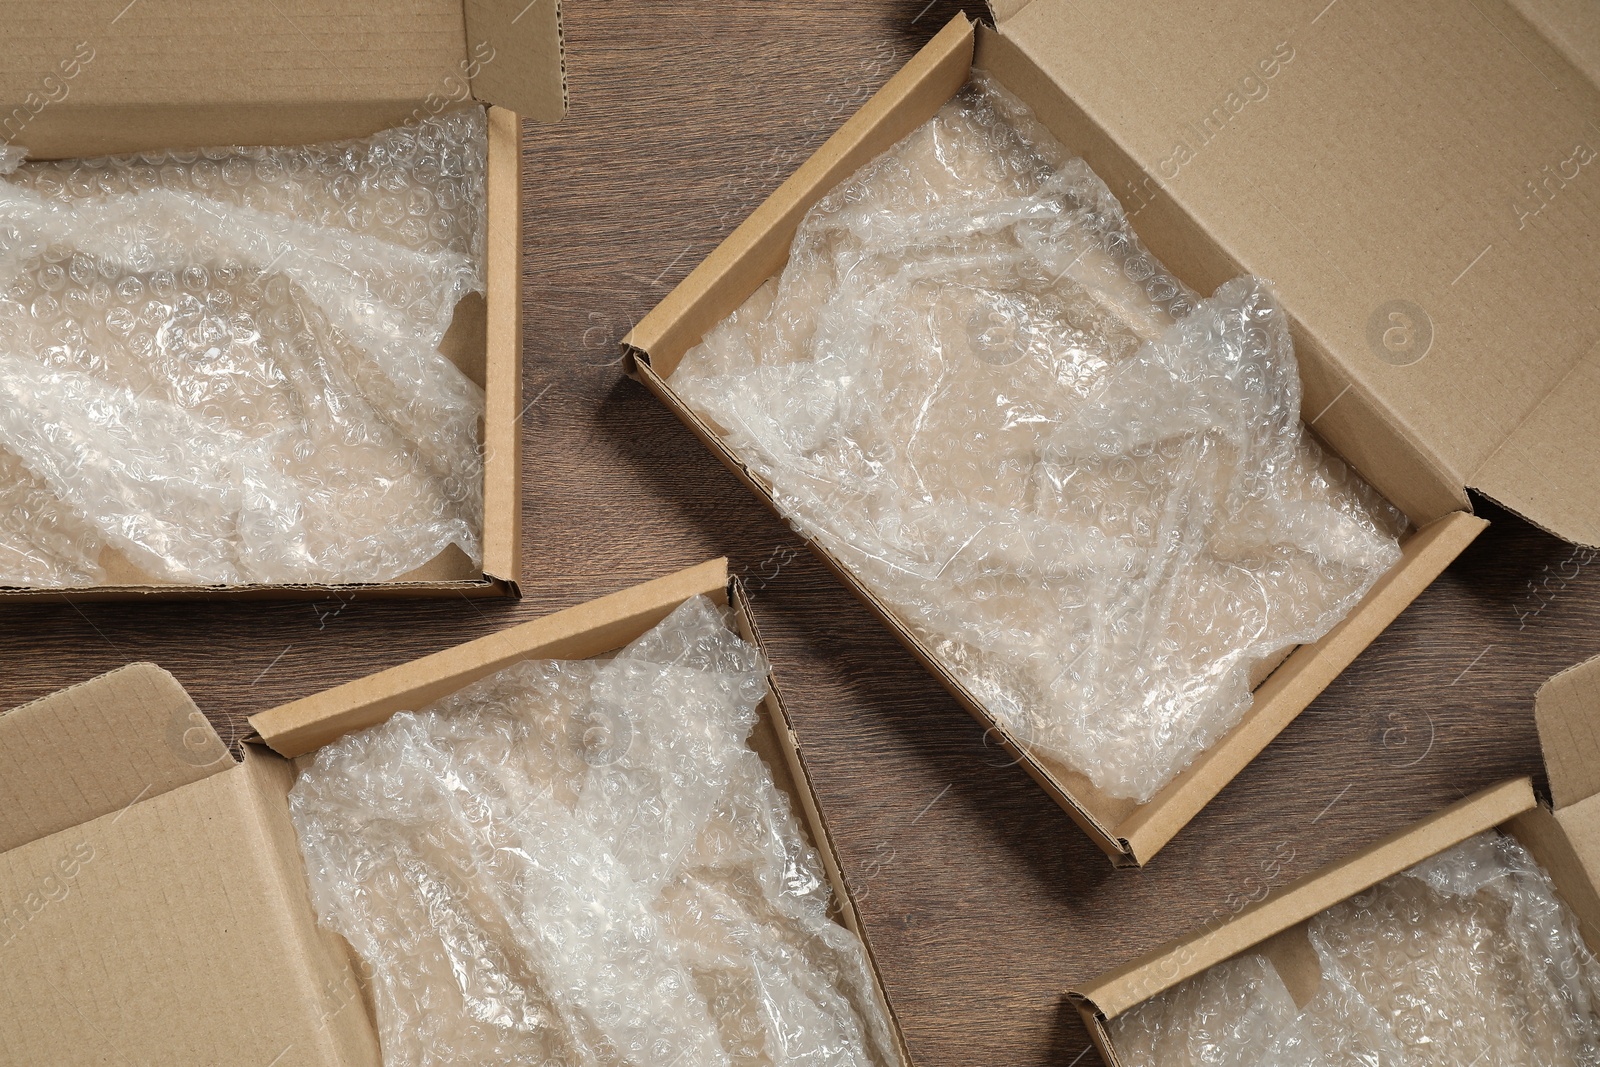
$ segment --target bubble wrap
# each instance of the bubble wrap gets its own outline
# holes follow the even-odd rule
[[[366,582],[390,580],[427,562],[452,543],[480,563],[482,391],[438,350],[459,299],[484,289],[486,115],[472,107],[359,140],[299,147],[222,148],[16,165],[15,154],[1,158],[0,253],[0,585],[57,587],[104,581],[100,552],[109,547],[157,579],[187,584]]]
[[[1112,1040],[1127,1067],[1324,1067],[1592,1067],[1600,1063],[1600,963],[1581,940],[1577,918],[1558,897],[1547,875],[1518,842],[1491,832],[1474,838],[1320,914],[1309,923],[1308,935],[1321,965],[1322,983],[1307,1006],[1298,1009],[1271,963],[1259,955],[1240,956],[1218,965],[1111,1021]]]
[[[670,384],[763,480],[794,527],[836,556],[896,613],[1024,745],[1064,762],[1111,796],[1147,801],[1249,708],[1251,668],[1284,649],[1323,636],[1397,560],[1402,517],[1309,436],[1299,420],[1300,386],[1285,317],[1264,284],[1245,277],[1200,300],[1145,252],[1107,187],[997,86],[979,79],[923,126],[822,199],[800,224],[786,268],[685,355]]]
[[[860,940],[829,917],[831,896],[821,863],[762,759],[747,744],[767,686],[760,652],[731,634],[710,601],[696,597],[611,660],[521,662],[418,712],[407,711],[320,749],[289,798],[320,921],[347,938],[369,973],[385,1064],[718,1065],[814,1064],[841,1067],[899,1064]]]

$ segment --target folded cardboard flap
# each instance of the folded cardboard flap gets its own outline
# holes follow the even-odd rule
[[[380,722],[399,710],[419,708],[524,658],[586,658],[620,647],[666,617],[685,600],[698,594],[724,599],[728,576],[726,558],[721,558],[495,633],[251,716],[249,724],[263,742],[282,755],[295,758],[350,732]]]
[[[0,714],[0,853],[232,768],[235,764],[225,745],[174,677],[152,663],[137,663]]]
[[[1554,806],[1558,811],[1586,800],[1600,792],[1600,657],[1595,657],[1557,674],[1542,685],[1535,698],[1535,718]]]
[[[0,60],[0,139],[28,146],[35,158],[218,144],[299,143],[359,136],[467,101],[495,104],[540,121],[558,121],[566,107],[559,0],[415,0],[402,13],[358,0],[237,0],[221,6],[177,0],[81,0],[44,5],[21,0],[2,0],[0,12],[7,29],[7,56]]]
[[[227,1063],[343,1065],[379,1063],[376,1036],[358,998],[357,985],[343,946],[316,927],[296,850],[284,852],[273,822],[289,823],[286,807],[263,804],[289,766],[271,754],[255,754],[245,764],[0,854],[0,998],[7,1019],[0,1031],[0,1064]]]
[[[482,331],[473,333],[486,354],[482,383],[485,389],[483,535],[482,576],[514,597],[520,597],[522,526],[522,316],[521,133],[517,115],[501,107],[488,109],[487,201],[484,318]],[[553,8],[556,0],[541,0]]]
[[[1153,254],[1193,283],[1219,258],[1272,281],[1292,319],[1306,387],[1304,414],[1337,451],[1361,460],[1362,473],[1417,521],[1427,521],[1470,485],[1570,541],[1600,545],[1600,440],[1594,414],[1600,394],[1600,258],[1591,254],[1600,226],[1600,91],[1589,69],[1539,31],[1563,24],[1554,16],[1530,20],[1507,0],[1451,0],[1399,5],[1350,0],[1334,7],[1311,0],[1266,14],[1248,0],[1164,5],[1142,30],[1105,49],[1105,30],[1126,20],[1126,10],[1109,0],[1001,3],[999,33],[1059,87],[1074,113],[1102,136],[1072,146],[1112,185]],[[1146,225],[1167,213],[1189,225]],[[1526,0],[1542,13],[1558,0]]]
[[[288,763],[269,753],[252,752],[236,763],[174,678],[152,664],[135,664],[0,716],[0,821],[7,836],[0,857],[0,1003],[5,1004],[6,1024],[0,1028],[0,1064],[140,1062],[378,1065],[378,1047],[342,943],[316,928],[284,799],[293,771]]]
[[[464,0],[467,62],[480,60],[471,81],[474,99],[500,106],[536,121],[552,122],[564,117],[568,105],[560,0]]]
[[[1540,688],[1535,700],[1535,715],[1554,807],[1543,823],[1530,827],[1545,847],[1535,853],[1547,867],[1570,871],[1564,881],[1577,887],[1568,894],[1573,907],[1587,922],[1584,934],[1600,952],[1600,656],[1556,674]]]
[[[1585,71],[1591,81],[1600,82],[1600,7],[1591,0],[1511,0],[1517,8],[1530,23],[1537,27],[1542,36],[1549,40],[1576,66]]]

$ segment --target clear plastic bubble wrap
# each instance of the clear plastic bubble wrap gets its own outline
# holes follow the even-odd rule
[[[1600,1063],[1600,964],[1581,939],[1578,918],[1557,896],[1550,879],[1517,840],[1491,832],[1474,838],[1316,916],[1309,925],[1309,939],[1321,966],[1322,982],[1305,1008],[1298,1008],[1271,962],[1256,954],[1227,960],[1111,1021],[1112,1040],[1127,1067],[1319,1067],[1350,1064],[1365,1067],[1592,1067]]]
[[[669,381],[764,481],[792,525],[836,556],[893,610],[1024,745],[1064,762],[1110,795],[1145,801],[1238,721],[1250,704],[1250,670],[1286,648],[1322,637],[1398,559],[1403,517],[1309,435],[1300,422],[1300,382],[1285,317],[1264,283],[1243,277],[1200,300],[1144,251],[1108,188],[997,86],[979,78],[928,122],[822,199],[800,224],[786,268],[687,353]]]
[[[696,597],[610,660],[522,662],[417,712],[407,711],[320,749],[291,792],[290,801],[320,921],[347,938],[367,969],[386,1064],[688,1065],[898,1065],[861,940],[829,916],[831,895],[820,859],[749,740],[766,690],[766,667],[758,651],[732,634],[711,601]]]
[[[486,115],[475,106],[353,141],[294,147],[222,148],[16,165],[15,152],[0,163],[0,364],[0,585],[55,587],[104,581],[101,551],[109,547],[155,579],[187,584],[382,582],[417,568],[452,544],[481,562],[483,391],[438,350],[460,298],[484,289]]]

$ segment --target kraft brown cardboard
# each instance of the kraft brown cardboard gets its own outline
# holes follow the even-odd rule
[[[494,104],[538,121],[559,121],[566,109],[559,0],[416,0],[399,10],[354,0],[233,0],[225,6],[177,0],[63,0],[47,5],[5,0],[0,6],[10,48],[0,68],[0,138],[27,145],[37,158],[89,156],[164,147],[301,143],[362,136],[471,99]]]
[[[566,100],[558,0],[424,0],[401,15],[352,0],[248,0],[217,7],[166,0],[140,0],[135,4],[78,0],[45,6],[0,0],[10,46],[0,61],[0,139],[26,146],[33,158],[82,157],[114,152],[223,144],[292,144],[360,136],[457,106],[488,106],[486,295],[463,299],[441,349],[485,390],[483,566],[479,570],[454,546],[414,571],[386,583],[330,585],[180,586],[153,578],[110,549],[101,557],[108,579],[101,585],[68,590],[75,599],[266,598],[519,595],[521,529],[521,306],[520,115],[551,122],[564,115]],[[62,591],[0,589],[0,598],[53,599]]]
[[[1482,791],[1372,845],[1345,860],[1316,871],[1221,920],[1069,992],[1108,1065],[1121,1065],[1106,1023],[1152,997],[1246,950],[1263,951],[1278,966],[1298,1003],[1308,999],[1320,980],[1320,968],[1304,937],[1304,924],[1321,911],[1481,832],[1496,828],[1520,841],[1547,870],[1564,900],[1580,916],[1583,935],[1593,949],[1600,950],[1600,802],[1600,781],[1594,774],[1594,756],[1600,752],[1600,657],[1558,675],[1540,688],[1534,711],[1554,797],[1549,805],[1538,803],[1529,778],[1514,779]]]
[[[174,1063],[379,1064],[375,1033],[362,1011],[331,1011],[327,992],[345,984],[350,966],[343,944],[316,927],[284,799],[293,774],[287,762],[256,750],[237,764],[176,681],[152,664],[135,664],[0,716],[0,742],[8,790],[28,783],[12,779],[15,771],[31,768],[32,781],[56,783],[49,793],[8,797],[6,837],[0,865],[0,1065],[22,1067],[39,1064]]]
[[[418,707],[524,657],[586,657],[613,650],[636,638],[690,596],[706,595],[731,606],[740,635],[760,645],[747,597],[720,559],[356,681],[251,718],[259,732],[235,759],[175,680],[153,664],[136,664],[0,715],[0,1004],[0,1067],[117,1063],[227,1063],[379,1067],[376,1031],[346,944],[316,926],[286,800],[296,772],[290,758],[405,707]],[[820,852],[834,889],[837,921],[866,938],[775,683],[751,740]],[[911,1061],[894,1022],[900,1061]]]
[[[1295,326],[1295,344],[1306,383],[1305,410],[1326,442],[1359,464],[1375,486],[1420,523],[1466,506],[1465,487],[1475,488],[1570,542],[1600,545],[1600,438],[1594,400],[1600,393],[1600,258],[1592,254],[1600,223],[1600,85],[1512,3],[1475,0],[1296,2],[1265,10],[1244,0],[1164,5],[1142,30],[1104,48],[1104,29],[1129,16],[1124,4],[1033,0],[998,23],[1008,62],[1025,60],[1061,91],[1079,120],[1107,134],[1085,157],[1124,201],[1151,250],[1176,273],[1205,290],[1242,271],[1271,279]],[[1140,227],[1140,208],[1167,199],[1189,227]]]
[[[1037,0],[997,5],[999,30],[975,27],[958,15],[624,339],[637,376],[745,483],[772,506],[772,492],[673,391],[669,379],[685,351],[781,268],[803,213],[848,174],[934,114],[966,80],[973,65],[984,69],[1026,102],[1066,145],[1083,156],[1122,199],[1142,239],[1183,278],[1205,292],[1247,268],[1214,228],[1175,196],[1144,193],[1146,200],[1130,201],[1126,189],[1144,190],[1145,173],[1122,145],[1119,123],[1127,116],[1094,117],[1065,88],[1070,84],[1025,49],[1056,41],[1059,23]],[[1256,688],[1256,700],[1243,721],[1144,806],[1104,796],[1082,775],[1024,750],[874,595],[820,548],[812,549],[1018,762],[1118,864],[1147,862],[1409,604],[1487,524],[1467,511],[1464,485],[1447,478],[1429,450],[1418,447],[1403,420],[1366,419],[1328,439],[1360,472],[1406,509],[1416,528],[1403,544],[1403,559],[1334,631],[1315,644],[1293,650]],[[1365,393],[1333,383],[1314,351],[1300,360],[1308,398],[1302,413],[1317,434],[1363,404]],[[1320,255],[1314,242],[1281,236],[1282,254]],[[1297,346],[1322,344],[1301,325],[1295,305],[1287,301]]]
[[[536,619],[254,715],[249,724],[263,742],[285,757],[298,757],[346,733],[383,721],[396,711],[427,704],[524,658],[584,659],[618,647],[658,623],[687,598],[703,594],[725,602],[727,578],[726,560],[715,560],[650,583],[624,590],[557,614]]]

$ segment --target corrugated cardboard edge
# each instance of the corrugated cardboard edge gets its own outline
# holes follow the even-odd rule
[[[1139,960],[1116,969],[1086,985],[1067,991],[1110,1061],[1115,1062],[1104,1036],[1104,1024],[1140,1003],[1382,881],[1478,833],[1484,832],[1537,808],[1530,778],[1521,778],[1490,787],[1372,845],[1345,860],[1312,873],[1217,923],[1189,934]]]
[[[1592,548],[1600,546],[1600,466],[1591,454],[1600,424],[1595,401],[1600,395],[1600,343],[1596,344],[1502,442],[1493,454],[1466,480],[1469,485],[1534,525],[1570,543]]]
[[[521,275],[521,128],[518,114],[498,107],[490,107],[487,169],[488,205],[486,263],[486,362],[485,366],[483,564],[484,576],[508,595],[520,596],[522,490],[521,461],[522,280]]]
[[[480,580],[413,582],[356,583],[333,585],[307,583],[275,585],[263,584],[234,586],[132,585],[83,586],[60,589],[0,588],[0,600],[22,602],[56,602],[87,603],[143,601],[241,600],[246,601],[297,601],[371,599],[423,599],[443,597],[515,597],[521,592],[501,579],[486,577]]]
[[[152,663],[135,663],[51,694],[0,715],[0,853],[235,767],[235,761],[199,709],[171,674]]]
[[[685,600],[698,594],[724,599],[727,580],[726,558],[711,561],[409,662],[250,716],[249,723],[261,741],[288,758],[305,754],[349,732],[380,722],[398,710],[419,708],[524,658],[584,658],[614,649],[660,621]]]
[[[322,1046],[330,1062],[380,1064],[376,1027],[349,985],[356,980],[356,959],[347,942],[317,921],[298,840],[288,809],[287,796],[296,776],[292,764],[271,753],[247,745],[235,785],[250,812],[247,837],[237,845],[258,857],[275,895],[269,910],[278,919],[282,938],[271,950],[290,959],[302,978],[302,988],[321,998],[343,994],[330,1015],[311,1037],[311,1044]],[[253,907],[267,902],[251,902]]]
[[[802,820],[808,828],[824,864],[832,888],[839,921],[861,940],[880,1005],[891,1022],[897,1051],[903,1067],[911,1067],[912,1062],[898,1018],[884,988],[882,974],[844,874],[844,865],[827,826],[777,681],[769,671],[769,695],[763,706],[796,789]],[[737,631],[743,639],[766,652],[744,585],[735,577],[728,585],[728,599],[733,611]]]
[[[1236,727],[1200,755],[1176,779],[1117,828],[1136,862],[1146,863],[1279,734],[1409,606],[1488,525],[1487,520],[1458,511],[1437,520],[1412,535],[1404,544],[1402,561],[1380,578],[1356,607],[1316,643],[1300,646],[1255,690],[1250,710]]]
[[[832,188],[881,151],[885,139],[898,140],[922,123],[965,82],[971,62],[975,29],[964,15],[958,14],[742,223],[621,341],[636,360],[652,363],[662,377],[670,375],[680,357],[706,331],[738,307],[751,292],[743,280],[756,275],[764,281],[785,262],[797,227],[822,190]]]
[[[1595,657],[1561,672],[1544,683],[1536,694],[1534,713],[1554,805],[1557,810],[1582,802],[1600,792],[1600,657]]]
[[[478,60],[480,65],[471,79],[474,98],[504,107],[540,122],[556,122],[565,116],[569,104],[565,62],[565,42],[560,0],[463,0],[467,61]],[[484,44],[493,50],[486,59],[482,56]],[[505,57],[517,57],[508,63]]]

